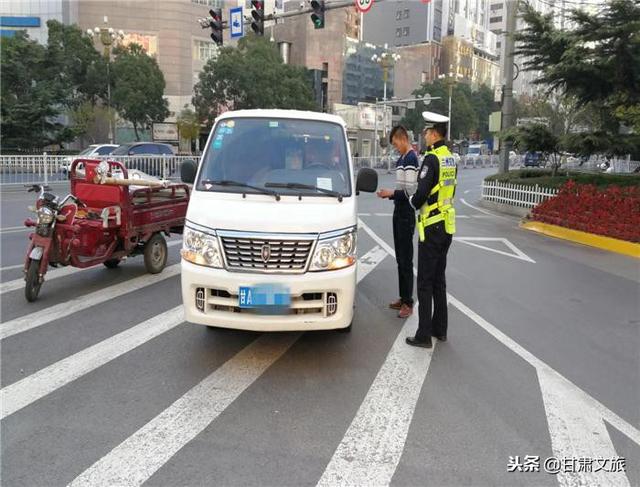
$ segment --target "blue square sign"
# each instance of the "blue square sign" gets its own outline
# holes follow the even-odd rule
[[[230,29],[230,38],[238,38],[244,35],[243,7],[237,7],[230,9],[229,21]]]

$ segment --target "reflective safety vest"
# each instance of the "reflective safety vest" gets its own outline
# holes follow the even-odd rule
[[[455,225],[455,210],[453,206],[453,199],[457,182],[456,178],[457,170],[454,158],[446,145],[443,145],[435,149],[427,151],[427,154],[433,154],[438,158],[439,164],[439,178],[438,183],[432,188],[429,197],[437,193],[437,201],[432,204],[425,203],[420,209],[417,224],[420,241],[424,241],[425,237],[425,229],[429,226],[444,220],[445,231],[449,234],[454,234],[456,230]],[[439,213],[429,216],[434,210],[439,210]]]

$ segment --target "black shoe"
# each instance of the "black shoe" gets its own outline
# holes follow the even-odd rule
[[[442,342],[446,342],[447,340],[447,336],[445,335],[441,335],[443,336],[435,336],[433,337]]]
[[[420,347],[429,349],[432,348],[432,342],[430,337],[426,340],[419,340],[414,337],[406,337],[406,343],[412,346]]]

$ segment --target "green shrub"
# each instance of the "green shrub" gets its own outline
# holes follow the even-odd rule
[[[566,172],[561,172],[555,177],[551,177],[551,170],[541,170],[523,169],[511,171],[503,174],[497,174],[489,176],[485,179],[489,181],[497,181],[523,185],[537,185],[547,187],[558,188],[568,181],[572,180],[580,184],[591,184],[600,187],[606,187],[612,185],[623,187],[630,186],[640,186],[640,174],[634,174],[624,175],[600,173]]]

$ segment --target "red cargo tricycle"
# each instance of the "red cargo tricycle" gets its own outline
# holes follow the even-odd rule
[[[34,184],[28,191],[40,191],[35,207],[29,208],[36,213],[36,219],[27,219],[24,224],[28,227],[35,227],[35,231],[30,234],[24,269],[26,283],[25,294],[26,300],[33,303],[37,298],[48,267],[72,266],[82,268],[103,264],[108,268],[116,268],[122,260],[130,256],[143,255],[147,271],[154,274],[163,271],[167,261],[167,244],[164,237],[174,233],[182,233],[189,199],[189,187],[184,184],[171,184],[136,171],[129,172],[120,162],[76,159],[71,166],[71,193],[61,200],[44,186]]]

